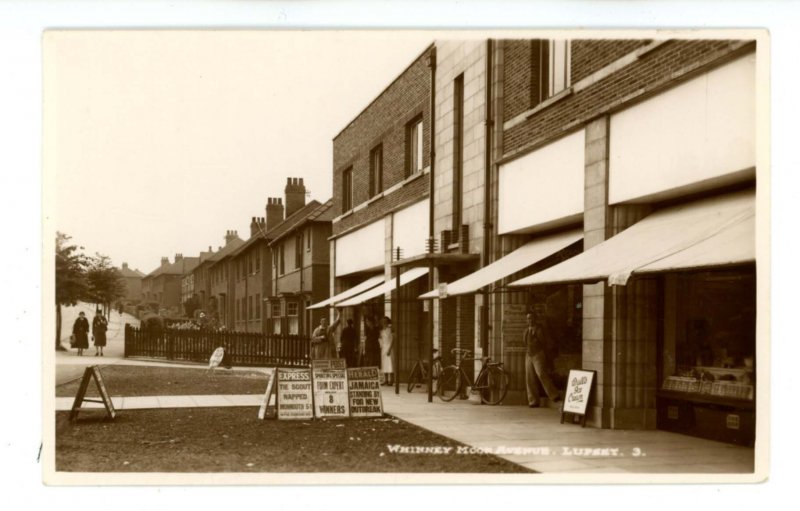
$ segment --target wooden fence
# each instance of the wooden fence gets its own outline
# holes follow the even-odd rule
[[[220,332],[197,330],[183,330],[167,329],[162,331],[144,330],[126,324],[125,331],[125,357],[141,357],[200,362],[208,362],[211,355],[217,347],[224,347],[232,365],[283,367],[308,367],[310,342],[308,338],[294,335],[282,335],[236,332]]]

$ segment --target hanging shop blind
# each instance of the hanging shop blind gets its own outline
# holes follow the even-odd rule
[[[312,305],[306,309],[317,309],[333,305],[384,283],[385,279],[383,275],[375,275],[360,283],[353,287],[325,300]]]
[[[754,237],[755,195],[753,191],[746,191],[701,200],[657,211],[611,238],[564,262],[525,278],[513,282],[509,286],[525,286],[561,282],[589,282],[607,279],[610,285],[625,285],[632,273],[704,266],[715,266],[754,260]]]
[[[447,292],[448,296],[460,295],[474,293],[483,287],[493,283],[534,264],[579,241],[583,238],[583,229],[577,229],[539,238],[529,242],[498,260],[477,271],[447,285]],[[419,299],[439,298],[439,289],[435,289],[420,296]]]
[[[396,286],[396,279],[393,278],[386,281],[384,284],[369,290],[361,294],[344,301],[337,303],[335,307],[344,307],[358,305],[371,299],[388,293],[394,290]],[[423,268],[412,268],[400,275],[400,285],[403,286],[428,273],[428,268]]]

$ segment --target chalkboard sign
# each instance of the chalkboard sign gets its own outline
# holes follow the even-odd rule
[[[290,369],[278,368],[277,373],[277,416],[279,420],[296,419],[312,419],[314,414],[312,392],[311,371],[307,369]]]
[[[360,368],[353,368],[347,369],[348,391],[350,411],[351,417],[379,417],[383,416],[382,400],[380,385],[380,369],[377,367],[364,367]]]
[[[318,418],[346,418],[350,416],[349,408],[347,374],[344,359],[331,359],[329,360],[312,360],[312,376],[314,392],[314,415]]]
[[[562,407],[561,419],[561,423],[564,423],[565,414],[569,414],[581,416],[581,425],[585,427],[586,412],[591,393],[595,372],[593,371],[578,370],[572,369],[569,373],[566,390]]]
[[[267,370],[267,384],[266,389],[258,414],[258,418],[262,420],[266,418],[275,418],[277,414],[275,387],[275,377],[276,369],[272,368]]]
[[[76,420],[79,411],[94,410],[90,408],[81,408],[82,402],[87,402],[102,403],[108,415],[111,419],[115,418],[116,412],[104,382],[98,366],[88,366],[85,370],[69,416],[69,421]],[[101,398],[100,400],[87,398],[85,396],[87,390],[91,379],[94,379]]]

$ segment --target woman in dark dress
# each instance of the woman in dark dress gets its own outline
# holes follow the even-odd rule
[[[365,366],[373,366],[380,367],[380,355],[381,351],[379,342],[380,332],[380,327],[375,322],[373,316],[367,316],[365,319]]]
[[[88,349],[89,345],[88,341],[89,323],[85,316],[84,312],[80,312],[78,317],[74,323],[72,332],[75,337],[75,342],[74,347],[78,349],[78,356],[83,356],[83,349]]]
[[[95,356],[103,356],[103,349],[106,345],[106,334],[108,327],[108,320],[103,316],[102,311],[98,309],[92,323],[92,331],[94,343],[96,350]]]

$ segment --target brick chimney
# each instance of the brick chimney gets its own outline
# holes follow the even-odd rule
[[[266,230],[266,222],[264,217],[252,217],[250,227],[250,235],[251,237],[263,234]]]
[[[175,256],[175,262],[177,262],[181,261],[183,257],[182,253],[176,253]]]
[[[287,178],[287,184],[285,188],[285,193],[286,215],[287,218],[300,209],[305,205],[306,189],[303,183],[303,178]]]
[[[123,269],[127,270],[128,268],[128,264],[127,262],[123,262],[122,265],[122,269]]]
[[[281,198],[268,198],[268,201],[266,205],[266,211],[265,230],[268,232],[282,222],[284,218],[284,206]]]
[[[162,257],[161,260],[161,266],[165,266],[169,264],[169,260],[168,257]]]
[[[238,232],[235,230],[229,230],[227,231],[224,240],[225,238],[225,243],[226,245],[236,238],[238,238]]]

